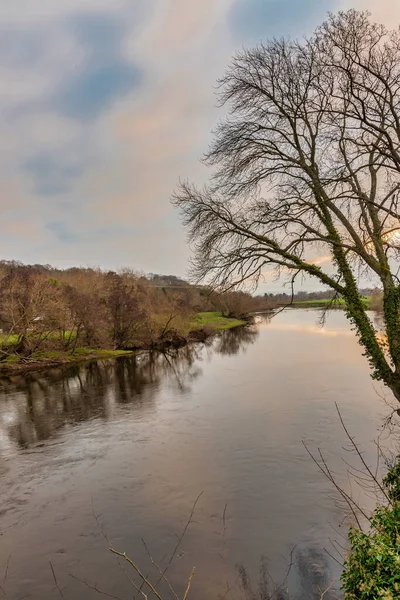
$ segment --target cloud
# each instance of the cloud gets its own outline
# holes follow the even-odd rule
[[[53,221],[46,224],[46,229],[55,234],[58,239],[62,242],[69,244],[76,243],[79,239],[76,233],[70,230],[67,226],[65,222],[61,221]]]
[[[256,43],[262,37],[287,33],[303,33],[333,2],[326,0],[320,5],[313,0],[280,0],[204,0],[198,3],[182,0],[36,0],[20,0],[16,2],[3,2],[0,8],[0,79],[2,87],[0,98],[0,208],[1,220],[0,255],[33,262],[52,262],[62,265],[89,264],[115,268],[124,264],[153,272],[168,271],[183,275],[189,254],[178,216],[168,201],[179,177],[190,177],[201,183],[207,180],[208,170],[198,161],[210,141],[210,133],[222,111],[215,109],[214,84],[238,47]]]
[[[36,193],[42,195],[56,195],[67,192],[71,189],[74,179],[83,172],[84,166],[78,161],[69,163],[64,160],[57,159],[53,155],[44,153],[38,153],[26,161],[24,165],[25,170],[32,175]]]
[[[233,29],[237,37],[242,40],[253,41],[265,40],[269,37],[277,37],[310,33],[313,29],[325,16],[327,11],[332,10],[335,5],[335,0],[304,0],[300,1],[288,0],[237,0],[232,9],[231,16]]]
[[[97,15],[100,12],[107,12],[122,13],[126,11],[127,4],[126,0],[91,0],[73,0],[54,2],[54,0],[35,0],[34,4],[32,0],[19,0],[17,3],[13,2],[2,2],[0,9],[0,21],[8,26],[28,25],[29,27],[38,25],[44,28],[50,23],[53,24],[55,20],[71,16],[71,14],[78,14],[82,12],[92,12]],[[135,11],[140,11],[140,6],[134,2]],[[152,0],[148,0],[150,4]]]
[[[51,106],[68,117],[88,120],[97,118],[102,112],[110,107],[113,101],[128,93],[132,88],[139,85],[141,80],[141,73],[139,68],[128,61],[121,51],[123,39],[127,32],[124,22],[114,16],[85,13],[75,16],[68,21],[67,29],[75,39],[76,44],[82,49],[82,58],[68,79],[58,87],[56,95],[50,100]]]
[[[17,184],[11,181],[4,180],[0,181],[0,224],[3,219],[6,213],[20,209],[25,206],[25,202],[23,196],[20,191]]]
[[[116,14],[112,11],[94,11],[94,5],[85,2],[77,8],[72,2],[69,14],[64,10],[46,13],[40,22],[34,14],[29,23],[10,11],[0,12],[0,40],[0,75],[4,89],[0,99],[0,124],[2,131],[0,150],[4,155],[0,171],[22,173],[23,184],[28,192],[45,196],[64,194],[75,191],[74,185],[81,174],[99,158],[96,123],[119,100],[140,84],[140,70],[123,51],[123,40],[134,32],[140,18],[144,18],[144,11],[138,8],[135,15],[137,19],[132,25],[126,15]],[[53,15],[51,25],[43,25]],[[14,21],[6,27],[7,17]]]
[[[400,3],[394,0],[381,0],[378,2],[374,0],[340,0],[338,3],[338,8],[346,10],[353,8],[360,10],[366,10],[370,11],[373,19],[385,25],[390,29],[399,27],[400,23]]]
[[[322,256],[317,256],[307,261],[311,264],[317,265],[320,265],[328,263],[332,260],[332,256],[330,255],[326,255]]]
[[[187,3],[177,1],[163,4],[164,9],[136,42],[139,54],[148,72],[145,85],[132,97],[120,104],[118,112],[109,122],[109,136],[115,136],[118,142],[116,154],[102,174],[88,172],[85,189],[88,197],[93,198],[92,210],[97,223],[142,223],[144,227],[151,220],[157,222],[173,212],[169,199],[179,178],[185,176],[206,177],[206,171],[199,160],[208,143],[211,128],[216,116],[213,84],[231,55],[231,48],[225,17],[232,2],[221,2],[217,6],[210,2],[188,8]],[[183,242],[184,236],[176,217],[177,234]],[[197,53],[197,48],[206,37],[208,46]],[[176,10],[166,10],[167,4]],[[181,45],[175,44],[176,36]],[[161,53],[160,44],[165,49]]]
[[[171,55],[182,55],[196,49],[207,38],[212,37],[213,33],[221,24],[229,9],[233,5],[235,0],[202,0],[202,2],[187,2],[187,0],[161,0],[158,4],[152,22],[140,40],[140,45],[146,55],[151,55],[161,61],[171,57]],[[203,52],[207,50],[203,47]]]
[[[81,73],[74,78],[65,89],[60,91],[55,100],[56,108],[63,114],[69,117],[81,119],[96,119],[100,113],[109,108],[113,101],[130,90],[139,80],[139,72],[123,64],[111,60],[106,64],[93,67],[89,65],[83,69]]]

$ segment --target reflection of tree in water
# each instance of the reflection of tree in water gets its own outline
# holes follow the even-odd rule
[[[376,311],[371,311],[371,315],[373,324],[376,330],[380,332],[384,332],[385,331],[385,327],[383,313]]]
[[[0,398],[9,410],[10,415],[8,429],[9,436],[23,448],[35,443],[46,440],[53,436],[60,427],[87,420],[94,417],[106,417],[106,391],[110,382],[110,372],[103,364],[94,362],[81,366],[73,366],[66,369],[55,369],[50,371],[45,375],[29,375],[24,378],[20,377],[0,391]]]
[[[129,405],[130,410],[147,410],[153,406],[162,385],[168,385],[179,393],[186,393],[190,391],[191,383],[203,373],[200,367],[204,345],[198,344],[190,344],[177,349],[170,349],[162,353],[151,353],[120,358],[115,360],[101,360],[79,365],[50,370],[45,374],[31,374],[2,383],[0,390],[0,434],[3,430],[10,439],[23,448],[50,438],[62,427],[87,421],[94,418],[111,419],[118,405]],[[255,340],[256,332],[249,328],[238,328],[223,333],[216,343],[209,346],[212,353],[235,354],[242,348]]]
[[[277,585],[269,571],[267,561],[262,557],[257,585],[254,588],[245,566],[238,567],[240,589],[245,600],[339,600],[342,596],[339,591],[340,583],[332,574],[329,565],[326,552],[318,547],[312,546],[294,552],[285,577],[282,583]]]
[[[258,330],[252,327],[238,327],[233,329],[222,332],[218,338],[214,348],[217,353],[225,355],[233,355],[238,354],[240,350],[244,350],[249,345],[255,342],[259,334]]]
[[[190,391],[189,383],[201,374],[201,370],[197,364],[201,359],[201,354],[199,348],[188,345],[182,348],[173,349],[163,352],[152,352],[135,357],[130,357],[119,359],[115,362],[115,370],[114,387],[116,403],[128,404],[139,399],[146,401],[149,395],[153,396],[158,392],[161,383],[167,381],[180,392]]]

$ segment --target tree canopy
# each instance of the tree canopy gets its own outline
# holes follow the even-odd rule
[[[369,13],[352,10],[332,15],[306,41],[276,39],[235,55],[219,86],[220,103],[226,107],[227,115],[218,126],[204,162],[213,167],[209,185],[200,189],[189,182],[181,183],[172,201],[179,207],[194,248],[192,276],[220,287],[234,286],[247,281],[257,282],[264,270],[274,267],[294,280],[300,273],[314,277],[346,300],[347,314],[354,326],[377,379],[384,380],[400,401],[400,281],[398,277],[400,238],[399,207],[400,175],[400,30],[388,31],[381,25],[371,22]],[[382,287],[387,344],[382,346],[359,295],[358,284],[360,276],[376,278]],[[316,256],[329,255],[333,267],[325,271]]]

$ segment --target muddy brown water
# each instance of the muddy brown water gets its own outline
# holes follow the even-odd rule
[[[196,569],[189,598],[215,598],[225,593],[227,579],[233,586],[237,577],[237,565],[244,565],[256,581],[262,555],[268,560],[268,568],[276,580],[284,576],[291,551],[294,563],[289,579],[296,598],[312,597],[322,569],[326,581],[339,576],[340,567],[325,551],[334,554],[331,539],[343,542],[345,513],[330,486],[307,455],[303,441],[315,452],[320,447],[337,477],[347,487],[345,439],[334,404],[338,403],[349,428],[373,463],[376,451],[371,441],[376,438],[388,409],[379,396],[382,392],[370,378],[367,363],[342,311],[331,312],[324,327],[318,325],[318,310],[287,310],[271,320],[260,316],[253,328],[227,331],[207,344],[197,344],[164,354],[104,360],[0,382],[0,584],[10,599],[30,598],[36,600],[59,598],[50,563],[65,599],[89,600],[100,596],[75,577],[118,598],[132,598],[135,591],[109,550],[105,534],[116,549],[127,552],[146,575],[157,580],[142,542],[143,538],[157,563],[165,566],[190,514],[195,498],[201,493],[192,521],[167,574],[181,596],[193,565]],[[361,498],[371,507],[372,499]]]

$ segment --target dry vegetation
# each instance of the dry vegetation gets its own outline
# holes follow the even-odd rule
[[[257,308],[267,308],[267,301],[264,297],[255,298],[242,292],[228,292],[224,294],[211,294],[207,288],[193,286],[175,277],[144,276],[127,269],[117,272],[106,272],[95,269],[74,268],[61,271],[48,266],[27,266],[13,262],[1,262],[0,267],[0,364],[9,366],[22,361],[26,363],[41,360],[57,360],[61,357],[85,357],[104,349],[112,352],[145,348],[154,348],[175,343],[184,343],[189,339],[201,339],[218,330],[240,325],[248,312]]]

